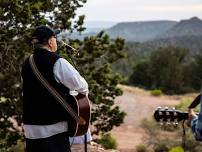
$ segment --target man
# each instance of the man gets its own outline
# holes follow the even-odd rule
[[[25,60],[25,61],[22,67],[23,91],[23,115],[24,131],[26,143],[26,152],[70,152],[69,139],[68,134],[67,136],[69,122],[67,124],[67,112],[58,102],[47,90],[41,83],[34,74],[30,66],[29,58]],[[40,26],[35,29],[32,35],[32,43],[35,49],[33,54],[36,65],[38,69],[43,76],[59,94],[63,97],[68,97],[70,91],[76,91],[87,96],[88,94],[88,85],[84,78],[78,72],[68,61],[56,54],[57,46],[56,35],[60,32],[54,31],[50,28],[46,26]]]
[[[202,110],[201,95],[198,95],[188,108],[188,119],[187,124],[190,128],[191,127],[193,133],[196,140],[201,141],[202,141]],[[193,109],[194,108],[199,104],[200,102],[200,111],[198,117],[195,113]]]

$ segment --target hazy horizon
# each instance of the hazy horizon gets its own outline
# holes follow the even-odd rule
[[[188,19],[195,16],[199,18],[202,18],[202,1],[200,0],[170,0],[166,1],[158,0],[107,0],[87,0],[87,4],[86,2],[83,7],[79,8],[77,12],[78,15],[84,14],[86,16],[85,21],[88,22],[95,21],[112,22],[116,22],[147,21],[164,20],[179,21],[182,19]]]
[[[177,20],[170,20],[166,19],[156,20],[152,20],[136,21],[100,21],[102,20],[98,21],[100,20],[95,21],[97,20],[93,21],[86,21],[84,22],[84,26],[86,26],[88,28],[108,28],[119,23],[124,23],[122,22],[126,23],[129,22],[127,23],[132,22],[145,22],[160,21],[174,21],[178,22],[182,20],[186,20],[190,19],[194,17],[196,17],[200,19],[202,19],[197,16],[193,16],[189,18],[184,18]]]

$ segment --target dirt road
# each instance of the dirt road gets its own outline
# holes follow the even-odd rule
[[[118,149],[122,152],[135,152],[135,147],[140,144],[142,143],[142,138],[145,133],[143,129],[139,126],[143,118],[151,118],[154,111],[158,106],[163,106],[161,107],[167,106],[171,107],[175,105],[180,102],[180,100],[172,97],[164,96],[157,97],[151,96],[149,92],[144,91],[137,88],[130,87],[126,86],[121,86],[124,92],[125,93],[121,96],[116,98],[116,104],[120,106],[120,108],[126,112],[127,114],[125,121],[121,126],[113,129],[112,132],[113,137],[117,139],[118,145]]]

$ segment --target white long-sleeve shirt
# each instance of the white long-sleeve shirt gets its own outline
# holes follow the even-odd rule
[[[70,89],[70,92],[75,92],[81,93],[85,95],[88,95],[88,85],[86,81],[79,73],[68,61],[63,58],[61,58],[56,61],[56,62],[53,69],[54,75],[55,78],[58,83],[62,83],[62,84]],[[59,122],[55,124],[47,125],[30,125],[24,124],[23,129],[24,127],[24,133],[26,138],[31,139],[46,138],[63,132],[68,131],[68,129],[67,122],[65,121],[61,122]]]

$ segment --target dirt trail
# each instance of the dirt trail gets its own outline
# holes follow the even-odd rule
[[[126,112],[127,114],[125,121],[122,125],[118,127],[113,129],[112,132],[113,137],[117,139],[118,145],[118,149],[122,152],[134,152],[137,145],[142,143],[142,138],[145,133],[143,129],[139,126],[143,118],[151,118],[153,113],[156,108],[156,107],[160,106],[164,107],[165,106],[171,107],[175,105],[180,102],[180,99],[175,97],[171,97],[165,96],[157,97],[151,96],[149,92],[144,91],[137,88],[129,87],[125,86],[121,86],[124,92],[122,96],[116,98],[116,104],[120,106],[120,108]]]

